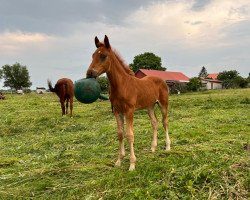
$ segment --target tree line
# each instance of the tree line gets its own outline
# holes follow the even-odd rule
[[[31,84],[30,79],[29,72],[26,66],[20,64],[20,63],[16,63],[12,65],[5,64],[0,71],[0,80],[3,79],[4,87],[9,87],[16,90],[27,88],[31,87],[32,83]],[[167,68],[162,65],[161,57],[158,56],[151,52],[146,52],[135,56],[132,63],[127,66],[134,72],[136,72],[140,69],[147,69],[165,71]],[[226,71],[220,72],[217,78],[218,80],[222,81],[222,88],[235,88],[239,87],[243,88],[248,86],[250,82],[250,72],[248,78],[242,78],[236,70],[230,70]],[[185,85],[176,85],[177,90],[185,91],[197,91],[202,88],[202,84],[201,79],[203,78],[207,78],[208,74],[206,68],[203,66],[197,77],[191,78],[189,82]],[[108,92],[109,84],[107,77],[101,77],[97,79],[100,84],[102,91]]]
[[[147,69],[164,71],[168,68],[162,66],[161,58],[153,53],[149,52],[145,52],[134,57],[133,63],[129,64],[130,69],[134,72],[136,72],[140,69]],[[221,81],[222,81],[222,88],[242,88],[247,87],[250,83],[250,73],[247,79],[240,76],[238,72],[235,70],[230,70],[228,71],[219,72],[217,79]],[[202,79],[208,79],[208,74],[206,68],[203,66],[197,77],[193,77],[189,79],[191,80],[187,84],[177,83],[173,86],[173,90],[184,92],[191,91],[198,91],[202,89],[203,87],[202,83]],[[98,80],[102,88],[102,90],[107,92],[109,87],[108,80],[106,77],[100,77]]]
[[[249,72],[249,76],[246,78],[241,77],[238,71],[234,70],[230,70],[228,71],[223,71],[218,73],[217,79],[222,82],[222,88],[226,89],[233,88],[247,88],[250,83],[250,74]],[[196,77],[191,78],[187,86],[190,91],[197,91],[201,89],[202,89],[202,79],[210,79],[208,76],[208,74],[206,68],[203,66],[197,77]]]

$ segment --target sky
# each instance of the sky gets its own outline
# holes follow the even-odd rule
[[[162,65],[169,71],[181,72],[190,77],[197,76],[204,65],[209,73],[215,73],[227,70],[237,70],[242,77],[247,77],[250,70],[250,0],[128,0],[124,1],[114,0],[44,0],[40,1],[28,0],[0,0],[0,68],[6,64],[11,65],[17,63],[27,66],[32,84],[32,89],[39,87],[47,87],[47,79],[51,80],[54,85],[59,78],[66,77],[75,81],[85,77],[86,71],[92,59],[92,54],[95,50],[94,37],[98,36],[101,42],[106,34],[109,38],[111,46],[119,52],[127,64],[132,63],[135,56],[146,52],[152,52],[162,58]],[[1,89],[3,85],[2,79],[0,85]]]

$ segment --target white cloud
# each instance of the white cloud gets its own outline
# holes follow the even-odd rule
[[[28,66],[30,70],[31,80],[35,86],[45,86],[47,78],[51,78],[53,82],[57,79],[65,76],[76,80],[84,76],[88,66],[91,61],[91,56],[95,48],[94,41],[94,37],[98,36],[101,41],[106,33],[109,36],[111,44],[114,48],[118,50],[128,64],[132,62],[135,55],[149,51],[154,52],[162,58],[163,64],[168,70],[177,71],[181,71],[190,76],[197,75],[203,65],[207,67],[209,72],[217,72],[225,69],[224,66],[234,67],[236,66],[240,73],[248,74],[249,58],[249,46],[250,36],[249,32],[250,4],[250,0],[212,0],[200,9],[192,9],[196,2],[193,0],[180,0],[176,1],[159,1],[148,5],[144,3],[138,10],[131,10],[123,20],[117,19],[115,23],[98,18],[95,20],[77,20],[69,14],[63,17],[72,19],[70,24],[61,23],[62,27],[52,34],[48,34],[25,24],[24,31],[7,31],[0,33],[0,66],[6,64],[11,64],[18,62]],[[104,17],[112,18],[114,15],[107,16],[103,14]],[[38,22],[43,22],[43,18],[39,18]],[[49,27],[54,27],[53,20]],[[29,31],[25,30],[27,25]],[[114,8],[118,5],[113,4]]]
[[[226,27],[235,25],[245,20],[249,20],[250,12],[250,0],[227,0],[213,1],[202,9],[197,11],[191,8],[196,1],[184,0],[182,1],[167,1],[163,3],[156,3],[144,8],[143,7],[132,15],[127,18],[127,22],[133,27],[140,29],[142,34],[150,36],[154,35],[157,39],[161,39],[167,42],[176,42],[179,44],[187,45],[187,47],[203,47],[207,48],[224,46],[227,45],[231,45],[231,41],[227,40],[227,33],[223,31]]]
[[[0,35],[0,53],[3,57],[3,55],[9,56],[13,56],[21,54],[27,51],[31,48],[40,49],[45,48],[49,43],[55,39],[54,37],[50,36],[40,33],[31,33],[18,31],[16,32],[5,32],[1,34]]]

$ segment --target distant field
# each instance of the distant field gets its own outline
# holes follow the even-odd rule
[[[61,117],[60,105],[56,96],[52,94],[40,95],[36,94],[16,95],[7,95],[5,100],[0,102],[0,199],[127,199],[238,199],[249,199],[250,173],[250,89],[238,89],[236,90],[222,90],[176,95],[170,96],[170,109],[169,113],[170,137],[172,141],[172,149],[167,154],[164,150],[164,140],[163,127],[159,124],[159,145],[156,153],[151,153],[150,149],[152,132],[149,119],[146,111],[138,111],[135,115],[135,151],[137,158],[136,171],[128,172],[129,164],[128,148],[126,143],[126,155],[121,168],[113,167],[118,155],[118,144],[116,134],[116,124],[108,101],[98,101],[89,105],[74,102],[74,118]],[[160,113],[157,109],[157,114],[160,122]]]

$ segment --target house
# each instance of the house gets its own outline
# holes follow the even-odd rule
[[[222,89],[222,81],[221,81],[217,79],[218,73],[214,73],[210,74],[207,74],[209,75],[205,78],[201,78],[201,81],[204,88],[209,90],[212,89]]]
[[[43,87],[36,87],[36,93],[38,94],[42,94],[46,93],[46,89]]]
[[[212,74],[207,74],[209,75],[205,78],[216,80],[217,80],[218,73],[210,73]]]
[[[136,77],[141,78],[142,78],[146,76],[153,76],[158,77],[162,79],[168,83],[178,82],[181,83],[188,83],[189,81],[189,77],[180,72],[161,71],[157,70],[153,70],[139,69],[135,74]]]
[[[153,70],[139,69],[135,74],[136,77],[138,78],[142,78],[146,76],[153,76],[158,77],[164,80],[168,84],[170,91],[170,93],[175,93],[180,94],[180,92],[184,92],[186,87],[185,86],[189,81],[189,77],[180,72],[161,71],[157,70]]]

